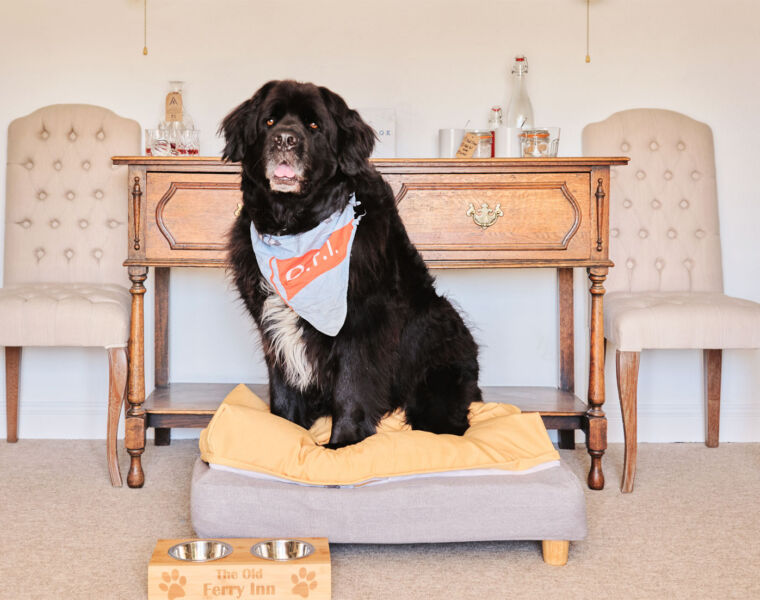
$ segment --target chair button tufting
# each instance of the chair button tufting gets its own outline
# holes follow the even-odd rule
[[[649,232],[647,230],[642,228],[642,229],[639,230],[639,236],[641,239],[645,239],[649,236]]]
[[[45,255],[46,254],[44,249],[40,247],[39,247],[34,250],[34,254],[38,263]]]
[[[114,229],[119,226],[120,222],[114,219],[109,219],[111,220],[108,220],[107,224],[109,228]]]
[[[80,219],[78,223],[78,224],[81,229],[85,229],[89,226],[89,222],[85,219]]]
[[[62,164],[60,160],[56,160],[53,164],[54,169],[58,171],[60,171],[62,168]]]
[[[46,140],[48,139],[50,135],[48,131],[43,127],[43,128],[40,133],[40,138],[44,140]]]
[[[75,141],[78,137],[72,126],[72,128],[68,134],[68,139],[73,142],[74,141]]]
[[[700,172],[695,170],[696,171],[692,171],[691,176],[691,178],[695,181],[699,180],[701,178],[701,174]]]
[[[30,158],[24,165],[24,166],[27,170],[31,170],[34,166],[34,164],[32,160]]]
[[[697,229],[695,232],[695,236],[699,239],[701,239],[705,237],[706,233],[705,231],[701,229]]]
[[[613,228],[611,231],[611,236],[615,238],[619,237],[620,231],[618,228]]]
[[[74,255],[74,251],[70,248],[66,248],[63,253],[66,259],[69,261],[73,258]]]
[[[32,223],[30,219],[26,218],[24,219],[15,223],[25,229],[29,229],[31,227]]]
[[[68,191],[65,196],[66,196],[66,199],[71,200],[69,201],[74,200],[75,196],[75,193],[72,191]]]
[[[633,204],[631,200],[626,198],[626,199],[623,200],[622,204],[624,208],[630,208]]]
[[[53,220],[50,220],[49,224],[51,228],[56,229],[59,227],[60,223],[60,221],[56,219],[51,219]]]
[[[90,169],[91,165],[90,161],[84,160],[86,161],[82,162],[82,168],[86,171]]]
[[[649,145],[649,147],[651,151],[655,151],[659,149],[659,145],[656,141],[652,141]]]
[[[686,209],[689,208],[690,204],[688,200],[686,199],[682,199],[679,203],[679,205],[682,209]]]
[[[104,196],[104,195],[103,191],[98,189],[99,190],[95,190],[94,195],[95,198],[99,200],[103,198]]]
[[[686,148],[686,146],[684,142],[683,141],[679,141],[677,145],[677,149],[680,151],[684,151]]]
[[[673,176],[673,174],[670,170],[666,170],[663,175],[665,180],[672,180]]]
[[[665,261],[661,258],[657,258],[655,262],[655,266],[656,270],[661,271],[662,271],[665,265]]]
[[[651,205],[653,209],[657,210],[657,209],[661,208],[662,204],[660,200],[656,198],[651,201]]]
[[[97,260],[101,259],[103,255],[103,251],[101,249],[97,248],[92,251],[92,253],[93,257]]]
[[[626,266],[628,269],[632,269],[636,266],[636,262],[633,258],[629,258],[626,262]]]
[[[677,233],[675,229],[671,228],[667,230],[667,237],[670,239],[676,239],[677,237]]]
[[[105,135],[103,130],[101,128],[96,134],[96,138],[101,141],[105,139]]]
[[[692,260],[688,258],[683,261],[683,264],[687,270],[691,270],[693,268],[694,264],[693,260]]]
[[[646,177],[646,173],[642,170],[638,170],[636,173],[636,175],[637,179],[642,180],[644,180]]]
[[[620,147],[623,152],[628,152],[630,149],[631,148],[629,143],[627,142],[623,142]]]

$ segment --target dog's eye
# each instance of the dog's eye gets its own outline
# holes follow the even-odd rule
[[[270,127],[274,125],[275,121],[273,118],[271,118],[267,120],[266,123],[267,126]]]
[[[317,130],[319,127],[317,123],[315,122],[311,122],[309,125],[309,127],[313,130]]]

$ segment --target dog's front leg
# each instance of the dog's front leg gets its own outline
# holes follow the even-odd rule
[[[390,392],[390,371],[385,363],[388,357],[377,356],[378,352],[367,352],[373,345],[365,340],[358,343],[356,348],[349,348],[343,355],[333,393],[332,414],[332,431],[328,447],[337,448],[358,442],[375,433],[377,425],[384,414],[388,411]]]
[[[297,424],[307,429],[313,425],[314,417],[308,409],[307,401],[303,394],[286,382],[281,370],[277,365],[269,366],[270,411],[274,414]]]

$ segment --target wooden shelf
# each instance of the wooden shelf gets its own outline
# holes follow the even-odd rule
[[[148,396],[143,406],[147,414],[147,427],[205,427],[224,398],[237,384],[225,383],[172,383],[165,387],[157,388]],[[574,429],[581,428],[588,407],[575,394],[550,387],[482,387],[484,401],[514,404],[524,412],[540,412],[547,429]],[[246,384],[250,389],[264,400],[268,400],[268,384]]]

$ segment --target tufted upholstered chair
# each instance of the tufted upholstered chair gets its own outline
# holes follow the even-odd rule
[[[710,126],[670,110],[636,109],[618,112],[604,121],[587,125],[583,132],[583,152],[589,155],[617,155],[622,153],[632,157],[629,166],[611,172],[610,243],[611,258],[616,265],[610,272],[605,300],[604,337],[616,347],[616,372],[625,436],[625,460],[622,491],[632,492],[635,474],[637,381],[641,349],[702,349],[705,380],[706,418],[706,446],[717,447],[719,439],[721,361],[723,348],[760,348],[760,304],[724,295],[723,286],[713,141]]]
[[[122,485],[115,448],[118,422],[125,394],[130,305],[127,274],[122,264],[126,256],[127,203],[125,197],[127,172],[124,167],[113,167],[110,158],[116,154],[139,154],[141,133],[139,124],[100,107],[87,105],[52,105],[13,121],[8,128],[8,147],[5,234],[4,287],[0,289],[0,346],[5,346],[7,442],[18,440],[18,409],[20,356],[22,346],[101,346],[107,349],[109,360],[109,399],[107,433],[107,458],[112,485]]]

